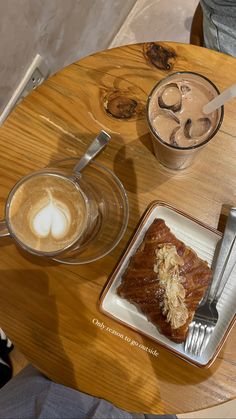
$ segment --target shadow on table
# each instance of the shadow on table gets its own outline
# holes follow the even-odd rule
[[[159,199],[156,193],[157,188],[169,181],[173,176],[182,177],[181,173],[167,169],[160,165],[153,153],[150,134],[144,120],[143,119],[132,122],[135,124],[137,132],[137,138],[129,142],[125,143],[124,136],[111,133],[112,139],[109,144],[96,160],[114,172],[117,177],[119,178],[127,192],[130,206],[130,212],[136,225],[144,209],[138,200],[138,194],[140,195],[140,199],[145,202],[145,194],[149,193],[154,195],[146,203],[146,207],[153,199]],[[93,140],[94,135],[82,132],[73,133],[75,139],[66,134],[61,136],[58,140],[57,147],[57,152],[51,155],[48,165],[50,166],[55,161],[70,157],[82,157],[86,150]],[[188,175],[190,169],[186,169],[184,175]],[[127,121],[121,121],[121,123],[127,123]],[[148,161],[148,170],[147,167],[147,159]],[[110,128],[107,128],[108,133]]]
[[[13,242],[13,239],[9,236],[4,236],[6,237],[1,237],[0,240],[0,248],[3,247],[11,246]]]
[[[100,317],[96,304],[93,304],[93,298],[85,300],[82,298],[80,290],[88,285],[84,283],[83,276],[79,278],[72,266],[70,272],[61,265],[61,275],[57,270],[57,278],[53,277],[53,268],[49,276],[39,268],[33,269],[16,269],[2,270],[0,274],[0,291],[3,299],[8,302],[3,305],[9,310],[5,323],[7,334],[9,318],[15,323],[10,331],[9,336],[30,362],[37,368],[54,381],[79,390],[98,396],[103,394],[103,387],[107,388],[105,370],[111,371],[114,378],[114,388],[119,387],[119,378],[128,383],[128,378],[125,372],[120,366],[115,354],[108,348],[104,351],[100,351],[100,344],[104,346],[102,331],[92,323],[92,319]],[[87,277],[91,276],[92,286],[97,291],[98,297],[101,287],[96,282],[99,275],[99,260],[98,262],[98,271],[93,269],[92,264],[87,265]],[[104,374],[97,375],[98,364],[103,366]],[[4,319],[4,312],[0,314]]]
[[[0,291],[3,299],[8,302],[8,312],[6,316],[6,333],[8,333],[8,326],[9,318],[14,322],[15,326],[11,325],[12,335],[9,336],[26,357],[33,365],[51,378],[59,382],[62,381],[73,387],[75,386],[75,382],[73,366],[64,349],[59,335],[56,297],[51,294],[48,275],[41,270],[37,269],[30,270],[18,269],[9,269],[0,271]],[[4,313],[1,313],[3,328],[5,323],[4,317]],[[60,371],[57,369],[60,365]]]
[[[134,166],[134,162],[131,153],[127,154],[127,146],[121,136],[112,134],[112,140],[103,152],[95,159],[105,167],[113,171],[122,183],[128,195],[130,219],[129,218],[128,230],[131,225],[131,232],[136,225],[141,215],[139,205],[137,194],[137,175]],[[48,165],[52,164],[55,162],[64,158],[73,157],[81,157],[91,143],[94,137],[92,134],[77,133],[76,137],[81,139],[81,142],[78,147],[76,141],[65,135],[58,140],[58,153],[51,155],[50,161]],[[68,157],[68,150],[70,154]]]
[[[74,379],[73,387],[86,393],[99,397],[105,397],[108,385],[106,377],[106,370],[114,377],[114,391],[119,391],[119,378],[122,376],[123,381],[128,382],[128,378],[122,369],[114,351],[110,350],[110,345],[104,347],[104,340],[103,331],[94,324],[94,318],[101,322],[101,315],[97,308],[97,302],[101,288],[101,282],[100,278],[105,272],[101,259],[99,261],[83,266],[70,267],[70,272],[61,265],[62,274],[60,278],[57,275],[56,285],[53,286],[53,278],[52,281],[52,289],[57,289],[57,293],[56,304],[60,313],[60,330],[63,335],[63,341],[68,340],[67,350],[73,363]],[[110,265],[110,261],[108,257],[108,268]],[[71,386],[71,383],[63,383]]]
[[[142,119],[137,119],[136,123],[136,127],[138,140],[140,144],[140,151],[143,156],[143,158],[147,156],[149,163],[149,170],[153,175],[151,179],[151,184],[149,181],[149,186],[150,190],[156,188],[169,180],[177,174],[178,172],[171,170],[166,168],[159,162],[154,153],[152,142],[152,138],[149,130],[147,121],[145,115]],[[158,172],[158,176],[154,176],[154,174]]]
[[[116,172],[120,179],[126,186],[128,191],[138,194],[143,194],[152,193],[155,195],[157,188],[169,181],[174,176],[176,176],[176,172],[174,172],[165,168],[157,161],[149,144],[150,141],[149,134],[142,136],[138,134],[136,139],[132,141],[120,148],[114,161],[114,167],[116,168]],[[129,180],[129,172],[131,172],[131,176]],[[135,183],[132,182],[135,177]],[[148,149],[148,153],[147,155],[146,149]]]
[[[147,354],[146,369],[151,370],[150,379],[155,383],[156,379],[155,389],[159,389],[159,403],[162,403],[163,412],[171,414],[176,414],[177,411],[186,411],[185,409],[186,405],[188,411],[192,410],[196,410],[203,406],[206,401],[206,399],[212,391],[212,386],[215,386],[214,381],[214,375],[219,367],[219,361],[216,361],[210,369],[197,368],[171,354],[156,344],[151,340],[140,335],[139,341],[142,341],[143,345],[156,350],[160,354],[156,357],[150,354]],[[217,395],[212,394],[212,399],[216,398],[215,403],[218,400]],[[145,365],[142,366],[145,370]]]
[[[122,183],[127,193],[129,202],[129,211],[130,217],[129,222],[129,226],[132,225],[132,230],[137,223],[141,215],[140,204],[138,198],[137,170],[135,168],[134,160],[131,153],[127,151],[129,146],[124,144],[122,137],[118,139],[121,146],[114,157],[114,172],[119,179]]]
[[[13,242],[17,249],[17,250],[25,260],[29,261],[29,262],[39,266],[39,267],[43,267],[56,266],[60,265],[58,261],[57,263],[55,260],[48,258],[34,255],[24,250],[20,247],[14,243],[14,239]]]

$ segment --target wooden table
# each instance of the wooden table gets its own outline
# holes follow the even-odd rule
[[[43,167],[53,160],[71,156],[81,156],[89,143],[100,129],[106,129],[114,139],[97,160],[114,171],[122,181],[127,191],[130,205],[130,217],[126,234],[113,252],[97,262],[82,266],[70,266],[54,264],[25,254],[18,250],[10,238],[1,239],[0,266],[1,326],[30,361],[53,380],[106,399],[127,410],[154,413],[186,412],[212,406],[236,397],[236,329],[234,328],[213,366],[208,369],[199,369],[162,350],[157,344],[107,317],[99,312],[98,301],[102,289],[132,234],[142,213],[151,201],[158,199],[167,202],[213,227],[217,227],[220,215],[226,207],[236,205],[236,110],[235,99],[225,105],[225,118],[217,137],[209,144],[195,164],[184,172],[171,172],[161,167],[152,153],[150,137],[145,117],[145,108],[147,95],[157,81],[172,72],[182,70],[196,71],[210,78],[221,90],[235,82],[236,60],[231,57],[198,47],[174,43],[157,43],[133,45],[105,51],[84,59],[66,68],[48,80],[19,105],[0,130],[0,200],[2,217],[4,213],[4,204],[10,189],[20,177],[32,171]],[[139,348],[133,347],[110,331],[115,331],[155,349],[160,356],[152,356]],[[111,329],[105,331],[98,325],[97,321]]]

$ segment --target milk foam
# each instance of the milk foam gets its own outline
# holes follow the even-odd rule
[[[66,178],[49,174],[40,173],[25,180],[15,192],[10,205],[9,214],[11,229],[19,241],[30,248],[39,252],[48,253],[58,252],[71,246],[81,237],[87,225],[87,208],[85,199],[78,186]]]
[[[70,224],[70,216],[69,211],[66,211],[66,209],[61,207],[54,202],[50,199],[49,203],[38,211],[34,216],[32,220],[32,229],[35,235],[40,238],[44,238],[50,235],[55,239],[59,239],[63,238],[66,234],[69,228]]]

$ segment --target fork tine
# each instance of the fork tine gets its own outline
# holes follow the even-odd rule
[[[200,327],[200,323],[196,323],[195,321],[195,325],[192,338],[191,343],[189,350],[190,353],[193,354],[194,354],[196,345],[198,340],[199,333]]]
[[[202,343],[201,347],[199,351],[199,356],[202,355],[203,351],[204,351],[208,344],[212,333],[214,329],[214,326],[208,326],[207,328],[206,326],[205,338]]]
[[[194,353],[194,354],[199,356],[200,355],[201,347],[202,349],[203,340],[204,342],[207,326],[204,324],[203,326],[201,323],[200,328],[198,339]]]
[[[204,297],[198,306],[193,316],[186,341],[184,347],[185,352],[197,356],[201,356],[209,343],[210,338],[219,318],[219,314],[217,308],[217,303],[227,282],[233,268],[234,268],[236,261],[236,208],[231,208],[224,233],[223,238],[220,243],[220,249],[215,256],[213,275],[212,280],[206,292]]]
[[[198,323],[194,321],[190,324],[189,328],[189,332],[185,343],[184,350],[192,355],[201,356],[209,342],[212,333],[214,329],[214,326],[208,326],[205,324]]]
[[[188,352],[191,342],[193,334],[194,326],[195,326],[195,322],[191,322],[189,326],[187,338],[185,342],[184,347],[185,352]]]

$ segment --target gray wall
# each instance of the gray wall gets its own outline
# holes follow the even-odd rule
[[[108,47],[113,38],[120,28],[123,22],[137,0],[0,0],[0,115],[18,85],[37,52],[45,58],[52,74],[67,65],[89,54]]]

